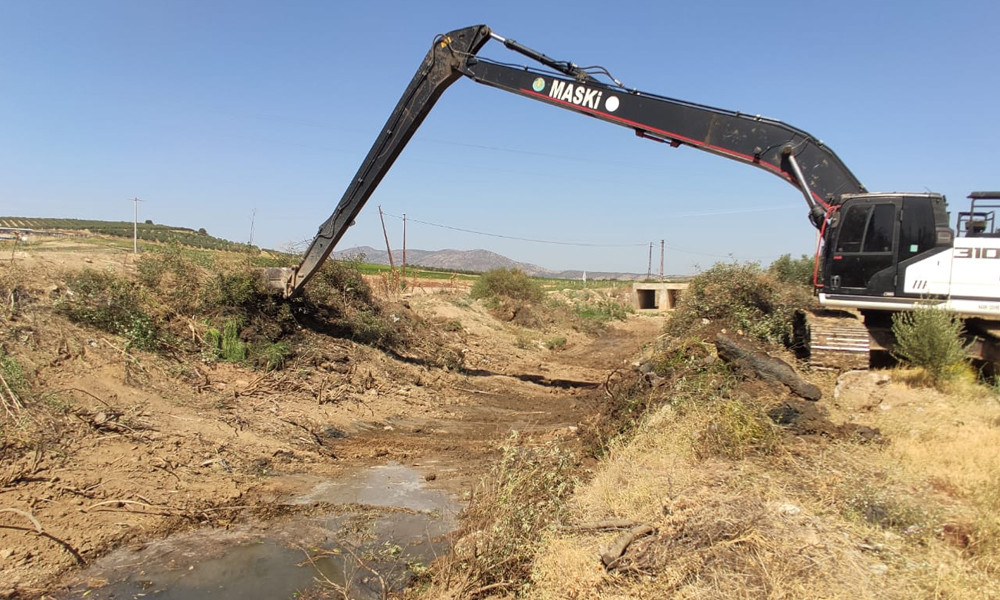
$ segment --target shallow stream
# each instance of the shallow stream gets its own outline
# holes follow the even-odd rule
[[[294,598],[301,596],[340,597],[339,590],[346,590],[351,599],[381,598],[384,590],[400,590],[417,571],[447,549],[443,536],[455,528],[459,503],[447,492],[428,488],[422,473],[415,469],[392,463],[356,471],[335,480],[320,482],[286,503],[304,508],[310,514],[285,517],[272,522],[243,524],[226,529],[205,528],[151,542],[138,550],[118,549],[75,575],[62,599],[126,599],[243,600]]]

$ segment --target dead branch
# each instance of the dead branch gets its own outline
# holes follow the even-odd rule
[[[31,521],[39,535],[43,534],[44,532],[39,521],[29,512],[13,508],[0,508],[0,512],[10,512],[22,516]],[[7,526],[1,525],[0,527],[5,527]]]
[[[319,575],[316,580],[329,586],[334,590],[345,600],[349,600],[348,590],[343,586],[332,581],[328,577],[316,563],[312,555],[304,548],[297,546],[306,557],[306,561],[312,566]],[[332,551],[325,550],[320,553],[323,555],[336,554]],[[305,563],[301,563],[297,566],[301,566]]]
[[[325,444],[322,438],[309,427],[289,419],[283,417],[279,417],[279,420],[299,428],[307,432],[314,443],[327,452],[330,457],[336,458],[336,456]]]
[[[11,419],[15,419],[17,415],[24,406],[19,397],[13,391],[0,373],[0,383],[3,389],[0,392],[0,400],[3,405],[5,411]]]
[[[175,510],[165,506],[159,506],[143,502],[130,500],[107,500],[92,505],[81,510],[86,512],[100,506],[112,504],[130,504],[139,505],[145,508],[164,510]]]
[[[57,394],[63,392],[79,392],[84,394],[96,400],[108,408],[112,408],[110,404],[101,398],[94,394],[88,391],[83,389],[70,387],[71,388],[64,388],[50,392],[46,396],[46,397]]]
[[[636,540],[647,535],[652,534],[655,530],[651,525],[643,524],[635,527],[619,535],[608,549],[602,554],[601,559],[607,570],[612,570],[630,545]]]
[[[39,521],[29,512],[13,508],[0,508],[0,512],[11,512],[24,517],[30,521],[34,527],[37,535],[52,540],[61,546],[72,555],[79,565],[85,565],[86,561],[80,553],[71,544],[44,531]],[[0,524],[0,528],[17,529],[25,529],[21,527]]]
[[[590,531],[600,531],[622,529],[630,529],[642,524],[638,522],[629,520],[607,520],[577,525],[566,525],[559,528],[565,530]]]

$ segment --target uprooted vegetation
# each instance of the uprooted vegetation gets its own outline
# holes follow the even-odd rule
[[[794,311],[811,303],[809,290],[803,286],[785,283],[755,263],[718,263],[691,279],[688,288],[681,297],[676,311],[668,326],[670,335],[679,336],[696,331],[704,325],[710,325],[716,329],[721,326],[762,341],[781,344],[791,339]]]
[[[946,394],[934,389],[908,387],[913,371],[855,372],[840,376],[818,372],[806,374],[825,390],[822,403],[810,403],[719,358],[710,336],[722,326],[768,343],[785,337],[787,318],[802,296],[751,265],[718,265],[697,278],[662,339],[636,368],[616,371],[606,381],[602,406],[585,428],[583,451],[601,460],[591,471],[578,462],[560,481],[575,481],[571,498],[565,498],[565,485],[551,485],[551,496],[538,489],[517,503],[523,515],[509,515],[511,496],[499,494],[474,496],[454,556],[440,563],[421,597],[488,598],[916,598],[993,598],[1000,592],[1000,518],[996,517],[1000,492],[1000,406],[995,391],[969,379],[956,382]],[[523,526],[532,536],[521,540],[517,557],[499,542],[509,538],[505,524],[518,519],[528,522],[534,507],[556,505],[548,523]],[[522,475],[492,473],[485,479],[487,489],[503,489],[503,482],[538,476],[535,464],[522,466]],[[793,354],[769,344],[771,351],[794,364]],[[487,575],[479,565],[492,565]]]
[[[331,261],[322,268],[303,297],[285,301],[273,291],[265,289],[258,269],[247,259],[214,260],[210,255],[200,260],[175,244],[155,253],[144,254],[138,261],[136,278],[106,270],[90,269],[65,274],[65,286],[55,304],[57,311],[75,322],[123,337],[127,348],[198,353],[207,361],[220,360],[251,363],[269,369],[281,367],[291,351],[288,341],[303,326],[382,348],[395,348],[404,344],[409,323],[402,323],[406,310],[391,312],[375,301],[369,284],[351,266]]]

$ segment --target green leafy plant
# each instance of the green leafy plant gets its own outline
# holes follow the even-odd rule
[[[263,366],[266,371],[279,370],[283,368],[287,359],[291,354],[291,350],[288,344],[283,342],[268,343],[261,347],[253,349],[254,358],[254,362]]]
[[[954,377],[968,363],[965,351],[968,344],[964,341],[964,325],[958,316],[945,310],[928,306],[921,306],[910,312],[903,312],[892,314],[892,330],[896,339],[896,345],[892,353],[899,359],[915,366],[923,368],[930,378],[933,384],[938,384]]]

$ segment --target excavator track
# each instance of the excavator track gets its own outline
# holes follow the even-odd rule
[[[799,311],[796,316],[795,331],[796,344],[807,353],[810,366],[817,369],[828,370],[841,370],[868,369],[873,345],[870,335],[860,315],[845,311],[833,310],[814,310],[810,311]]]

